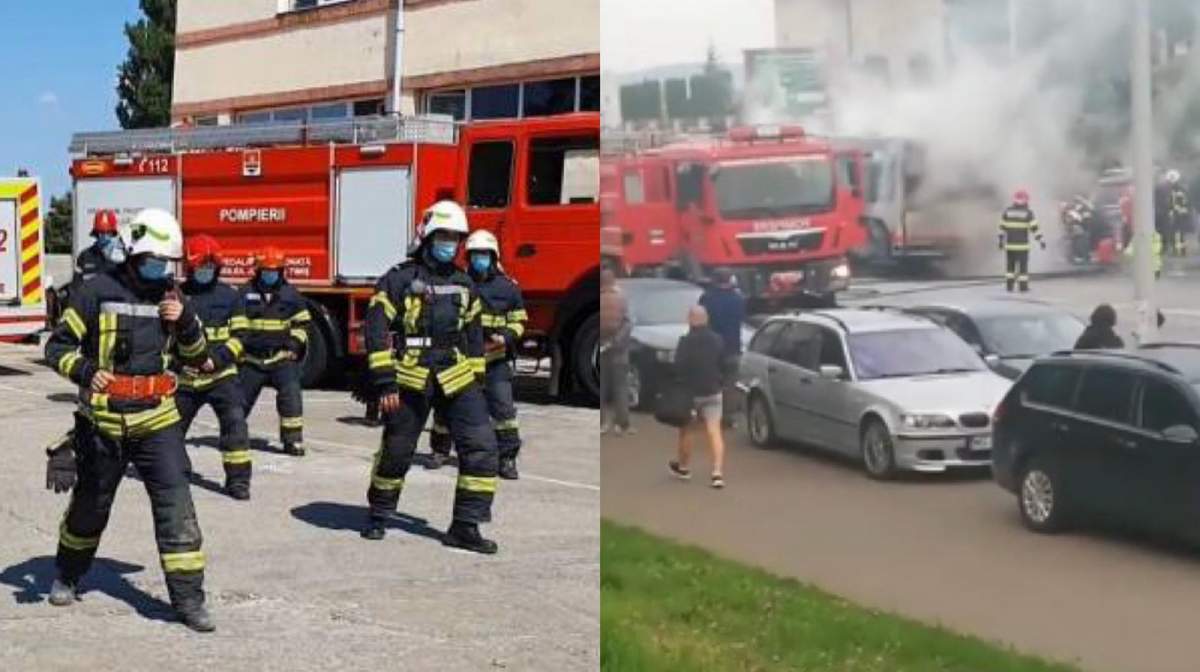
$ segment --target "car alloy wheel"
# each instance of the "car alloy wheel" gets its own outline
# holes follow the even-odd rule
[[[768,447],[775,440],[770,412],[763,397],[756,394],[751,397],[747,415],[747,428],[752,442],[759,447]]]
[[[1034,468],[1025,473],[1021,488],[1021,504],[1025,514],[1033,524],[1044,527],[1054,514],[1055,498],[1054,487],[1051,479],[1044,471]]]
[[[863,433],[862,442],[862,451],[864,465],[869,475],[873,478],[882,480],[890,478],[894,475],[895,470],[893,449],[891,436],[886,426],[878,420],[873,420],[868,425]]]

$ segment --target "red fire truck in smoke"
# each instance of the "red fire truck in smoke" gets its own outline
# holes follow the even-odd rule
[[[850,276],[845,254],[866,242],[862,227],[861,152],[837,152],[828,141],[807,136],[800,127],[735,127],[724,137],[682,142],[609,159],[601,174],[602,210],[602,254],[606,260],[631,275],[668,274],[702,282],[716,267],[732,271],[742,291],[751,298],[773,299],[804,294],[830,301],[834,293],[848,287]]]
[[[225,279],[235,282],[252,274],[254,252],[269,243],[286,250],[288,279],[303,293],[315,318],[305,365],[305,384],[314,384],[328,372],[343,370],[343,359],[364,353],[362,325],[375,280],[406,254],[419,213],[440,198],[452,197],[466,204],[472,227],[492,230],[500,239],[502,264],[521,285],[531,318],[523,355],[552,358],[551,392],[573,391],[598,397],[598,220],[599,114],[581,113],[553,117],[456,125],[447,119],[386,117],[297,126],[239,126],[78,134],[72,141],[76,252],[87,246],[88,225],[97,209],[114,209],[125,219],[143,207],[160,207],[178,215],[186,235],[206,233],[218,239],[226,252]]]

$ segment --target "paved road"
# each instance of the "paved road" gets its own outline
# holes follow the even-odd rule
[[[337,669],[484,670],[595,670],[598,666],[599,481],[597,415],[594,410],[523,404],[520,409],[527,442],[523,481],[502,484],[491,532],[503,547],[493,559],[448,550],[430,536],[448,524],[454,471],[427,472],[416,467],[407,481],[399,518],[385,541],[373,544],[358,538],[368,471],[379,430],[353,424],[361,409],[343,393],[315,392],[306,395],[309,456],[300,460],[271,452],[255,452],[254,500],[238,503],[201,486],[193,488],[209,561],[207,588],[219,630],[212,636],[194,635],[169,620],[145,494],[137,480],[125,479],[82,602],[65,611],[43,601],[50,582],[57,524],[67,499],[44,491],[44,444],[65,427],[71,406],[65,401],[69,386],[32,362],[33,348],[0,348],[0,526],[0,670],[196,670],[328,670]],[[195,445],[190,450],[196,469],[212,484],[221,480],[220,455],[209,446]],[[267,397],[251,422],[253,433],[274,436],[273,398]],[[215,418],[205,412],[192,436],[202,442],[216,435]]]
[[[674,435],[647,416],[639,416],[637,437],[602,440],[603,515],[691,543],[781,574],[797,577],[863,604],[911,616],[1098,670],[1151,672],[1190,671],[1200,668],[1195,616],[1200,599],[1200,555],[1098,531],[1045,538],[1022,529],[1013,498],[983,477],[920,478],[886,485],[870,481],[855,467],[799,448],[765,451],[753,448],[741,433],[733,434],[726,473],[730,487],[714,492],[706,485],[706,457],[696,463],[699,479],[685,484],[672,480],[664,467],[673,449]],[[1117,277],[1040,283],[1041,297],[1086,311],[1099,300],[1126,303],[1129,291]],[[1167,279],[1162,284],[1171,337],[1197,340],[1200,300],[1186,279]],[[933,297],[996,292],[990,288],[932,290]]]

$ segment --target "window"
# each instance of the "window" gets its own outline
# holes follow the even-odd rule
[[[353,104],[353,116],[357,117],[382,115],[385,110],[384,101],[381,99],[370,99],[372,100],[355,101]]]
[[[979,320],[979,327],[991,351],[1003,357],[1030,358],[1055,351],[1071,349],[1085,328],[1084,324],[1072,316],[1050,313],[1034,315],[1012,315]]]
[[[483,142],[473,145],[471,152],[468,183],[468,206],[476,208],[503,208],[509,204],[512,178],[514,150],[512,142],[506,141]]]
[[[580,77],[579,111],[600,111],[600,77],[596,76]]]
[[[462,121],[466,119],[466,90],[454,90],[434,93],[429,94],[427,98],[427,112],[433,114],[444,114],[449,115],[457,121]]]
[[[599,180],[599,140],[597,136],[577,136],[573,137],[539,138],[530,142],[527,190],[527,201],[529,205],[586,204],[598,202]]]
[[[1091,368],[1084,374],[1079,393],[1078,411],[1107,421],[1126,423],[1130,421],[1130,414],[1135,383],[1135,377],[1131,374],[1123,371],[1100,368]]]
[[[821,349],[821,341],[818,329],[809,325],[793,323],[789,325],[773,346],[773,352],[775,357],[793,365],[812,371],[817,371]]]
[[[819,154],[785,159],[731,161],[720,164],[711,172],[721,216],[728,219],[751,219],[820,213],[830,211],[834,206],[835,167],[831,161]]]
[[[576,78],[558,79],[525,83],[523,97],[523,113],[525,117],[544,116],[569,113],[575,111],[576,99]]]
[[[867,380],[969,372],[984,370],[984,365],[978,354],[951,332],[940,328],[926,327],[920,328],[886,330],[850,334],[848,338],[849,352],[859,380]]]
[[[239,123],[246,124],[264,124],[270,122],[270,112],[255,112],[240,115],[238,118]]]
[[[284,0],[289,4],[280,6],[286,8],[279,11],[300,11],[328,5],[339,4],[351,1],[352,0]]]
[[[843,345],[841,339],[837,333],[832,330],[822,328],[820,331],[821,347],[819,364],[823,366],[836,366],[842,368],[843,372],[847,371],[845,355]]]
[[[700,207],[704,204],[704,179],[707,173],[707,169],[703,164],[693,163],[680,163],[676,169],[677,180],[676,201],[677,211],[684,212],[693,204]]]
[[[475,120],[482,119],[513,118],[518,116],[520,89],[518,84],[505,84],[503,85],[476,87],[471,90],[470,100],[471,118]]]
[[[666,165],[660,168],[646,170],[645,191],[645,197],[648,202],[664,203],[670,201],[670,169]]]
[[[214,115],[212,116],[206,116],[196,117],[194,120],[194,125],[199,127],[208,126],[218,126],[218,117]]]
[[[629,302],[631,319],[636,326],[677,325],[686,322],[688,309],[698,303],[702,290],[694,286],[683,286],[663,289],[629,292]]]
[[[641,174],[635,171],[625,172],[623,179],[623,192],[625,202],[631,204],[639,204],[644,202],[645,198]]]
[[[1161,432],[1172,426],[1184,425],[1196,428],[1198,424],[1195,412],[1187,396],[1167,383],[1156,380],[1148,380],[1143,390],[1141,426],[1148,430]]]
[[[302,123],[306,121],[307,117],[307,112],[306,108],[287,108],[289,109],[276,110],[271,113],[271,118],[273,122],[280,123]]]
[[[348,107],[346,103],[331,103],[312,107],[310,112],[312,121],[321,121],[343,119],[347,117],[349,112]]]
[[[1065,408],[1072,408],[1076,388],[1082,372],[1080,367],[1052,365],[1035,365],[1026,377],[1023,386],[1024,398],[1030,402]]]
[[[750,351],[769,356],[772,351],[772,346],[786,325],[784,321],[770,322],[761,327],[754,336],[749,346]]]

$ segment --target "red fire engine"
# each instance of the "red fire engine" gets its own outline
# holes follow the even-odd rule
[[[845,253],[865,243],[865,234],[859,222],[863,206],[861,191],[861,152],[838,152],[825,140],[807,136],[798,126],[733,128],[726,137],[682,142],[611,159],[602,174],[603,218],[602,255],[628,274],[670,274],[701,282],[715,267],[731,270],[746,296],[775,299],[802,293],[830,300],[834,292],[847,288],[850,275]]]
[[[376,279],[406,254],[418,214],[440,198],[452,197],[466,205],[472,226],[491,229],[500,238],[502,265],[521,285],[531,315],[523,355],[551,358],[551,393],[576,392],[598,397],[598,223],[599,117],[592,112],[553,117],[456,125],[445,117],[375,118],[306,125],[238,126],[77,134],[72,142],[77,252],[87,245],[88,224],[97,209],[114,209],[125,219],[143,207],[160,207],[178,215],[186,235],[206,233],[220,240],[228,259],[224,277],[232,281],[251,275],[253,253],[269,242],[286,250],[289,278],[304,294],[315,319],[305,364],[305,383],[314,385],[326,372],[342,370],[341,359],[363,354],[362,319]]]

